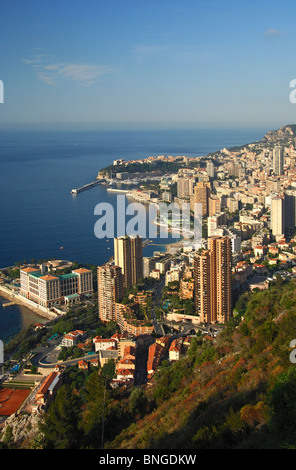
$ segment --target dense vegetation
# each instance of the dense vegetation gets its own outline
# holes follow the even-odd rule
[[[245,292],[236,304],[236,315],[214,341],[208,342],[200,336],[194,337],[187,354],[179,361],[171,364],[164,360],[150,387],[130,387],[125,389],[114,390],[109,387],[109,382],[114,373],[114,363],[98,372],[94,367],[88,371],[81,371],[76,367],[67,369],[64,382],[47,412],[40,433],[30,445],[34,447],[50,449],[61,448],[152,449],[177,449],[294,448],[296,444],[296,391],[296,365],[290,361],[290,343],[296,336],[296,281],[284,282],[279,279],[267,290],[262,292]]]
[[[168,173],[177,172],[179,169],[184,167],[183,159],[181,157],[178,161],[171,162],[164,160],[158,160],[151,162],[147,162],[143,163],[135,162],[129,163],[126,165],[119,165],[114,167],[113,165],[106,167],[100,171],[101,173],[108,174],[115,171],[117,173],[128,172],[133,174],[136,173],[142,174],[151,172],[156,171],[161,171],[164,175],[164,173]],[[196,166],[196,163],[189,162],[186,166],[188,167],[192,167]]]

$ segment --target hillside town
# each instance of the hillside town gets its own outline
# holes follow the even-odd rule
[[[103,370],[106,365],[112,364],[113,369],[110,387],[116,389],[151,385],[159,368],[175,363],[188,351],[193,337],[197,336],[206,342],[213,342],[226,323],[236,314],[235,303],[244,291],[265,290],[278,278],[287,279],[296,277],[296,140],[293,128],[287,126],[284,130],[267,134],[263,141],[232,149],[223,149],[206,157],[197,158],[161,156],[127,162],[122,159],[115,160],[111,170],[101,170],[98,177],[103,178],[109,189],[122,191],[127,185],[126,192],[140,202],[174,203],[181,207],[185,201],[193,208],[195,203],[202,203],[202,246],[181,243],[168,244],[166,252],[157,251],[150,257],[143,256],[144,239],[137,235],[114,238],[114,256],[106,263],[93,269],[89,267],[73,267],[70,261],[57,260],[19,266],[19,278],[11,279],[2,270],[0,279],[1,295],[13,302],[20,302],[40,312],[54,322],[66,317],[69,311],[90,305],[96,308],[98,321],[105,325],[116,323],[118,331],[109,337],[78,329],[57,334],[46,339],[45,345],[36,347],[13,365],[12,357],[2,367],[0,398],[0,415],[2,428],[10,416],[24,412],[33,414],[47,409],[63,381],[63,375],[68,366],[83,370]],[[140,173],[128,171],[136,165],[151,165],[151,172]],[[34,325],[36,330],[51,331],[46,322]],[[165,169],[154,170],[159,162],[165,162]],[[73,349],[81,353],[73,357]],[[168,164],[174,165],[170,173]],[[97,291],[93,288],[96,279]]]

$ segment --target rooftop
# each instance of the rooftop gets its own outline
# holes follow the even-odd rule
[[[37,271],[33,270],[35,271],[28,271],[30,276],[37,278],[40,278],[44,276],[45,275],[40,273],[42,272],[40,272],[36,270]]]
[[[73,270],[73,273],[81,274],[84,273],[91,273],[92,271],[88,269],[84,268],[78,268],[80,269]]]
[[[59,278],[64,279],[76,278],[77,276],[78,275],[74,273],[70,273],[68,274],[63,274],[59,276]]]
[[[42,276],[37,276],[39,277],[43,280],[47,281],[54,280],[58,280],[58,277],[50,275],[40,275]]]
[[[21,271],[25,272],[30,273],[38,271],[38,269],[36,268],[29,267],[21,269]]]

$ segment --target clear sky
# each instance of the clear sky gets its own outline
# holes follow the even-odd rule
[[[221,127],[239,126],[276,128],[289,123],[296,123],[296,105],[290,102],[290,81],[296,78],[296,30],[295,25],[296,1],[252,0],[33,0],[2,0],[0,7],[0,78],[4,84],[4,103],[0,105],[0,130],[13,126],[55,128],[140,128],[174,128],[210,126]]]

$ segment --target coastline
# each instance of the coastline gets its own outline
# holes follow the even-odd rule
[[[33,312],[37,315],[43,318],[48,318],[46,319],[51,320],[57,318],[57,314],[51,313],[43,310],[36,305],[36,307],[23,300],[17,295],[10,292],[6,287],[2,286],[0,286],[0,295],[7,300],[8,300],[14,303],[14,304],[22,306]]]
[[[177,251],[182,248],[184,244],[184,240],[183,240],[168,244],[165,245],[166,249],[166,253],[169,254],[173,254],[171,253]]]

